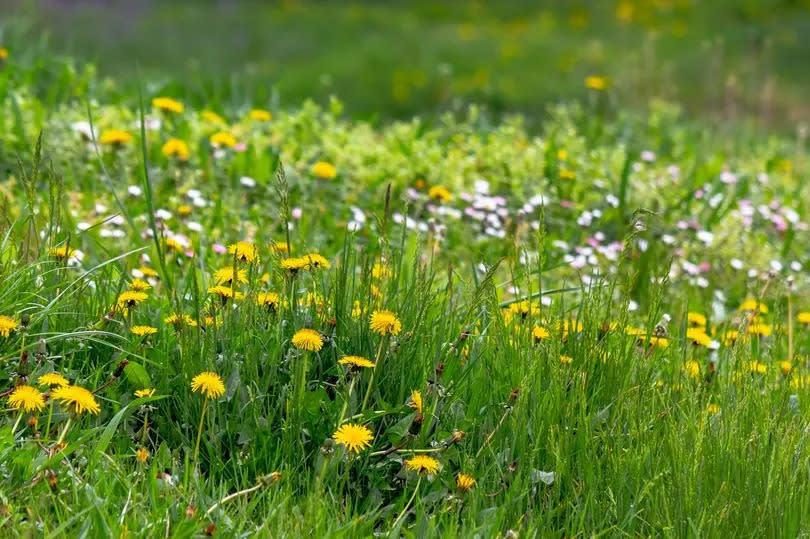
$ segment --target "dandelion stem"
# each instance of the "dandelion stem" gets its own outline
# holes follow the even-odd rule
[[[219,501],[213,505],[206,511],[205,516],[210,515],[214,511],[221,505],[231,500],[236,498],[250,493],[260,489],[264,484],[260,483],[253,486],[228,495],[223,498]]]
[[[375,361],[375,365],[373,369],[370,381],[361,407],[361,411],[365,410],[367,404],[371,394],[375,377],[376,372],[382,359],[383,345],[387,342],[387,338],[382,338],[379,345]]]
[[[68,417],[68,419],[57,441],[57,445],[61,444],[71,424],[72,418],[73,417]]]
[[[12,437],[15,432],[22,418],[23,414],[23,410],[21,408],[11,431]]]
[[[394,522],[392,529],[396,529],[399,522],[405,515],[410,505],[413,501],[419,489],[421,483],[422,477],[420,476],[418,480],[415,488],[412,494],[410,499],[408,501],[400,514]]]
[[[208,400],[207,397],[204,401],[199,425],[198,430],[193,459],[194,469],[196,469],[197,463],[200,444],[201,436],[205,414],[207,409]]]

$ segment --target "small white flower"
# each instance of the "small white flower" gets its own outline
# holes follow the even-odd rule
[[[240,179],[240,184],[245,187],[250,188],[252,188],[256,186],[256,180],[248,176],[242,176]]]
[[[135,197],[141,196],[142,192],[142,188],[136,185],[130,185],[127,190],[129,195]]]

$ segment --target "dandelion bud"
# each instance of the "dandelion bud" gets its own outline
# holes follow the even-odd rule
[[[23,313],[20,318],[20,325],[23,329],[27,329],[30,323],[30,315],[27,313]]]
[[[440,363],[436,366],[435,371],[437,376],[441,376],[445,369],[445,365],[442,363]]]
[[[209,524],[208,524],[204,530],[205,535],[208,536],[212,536],[215,534],[216,530],[216,526],[213,522]]]
[[[421,430],[422,425],[424,418],[423,414],[417,412],[414,417],[411,425],[409,430],[410,434],[415,435],[419,434]]]
[[[515,387],[510,394],[509,399],[511,401],[515,401],[518,397],[520,391],[520,387]]]
[[[267,487],[272,485],[276,483],[281,480],[282,476],[281,472],[275,471],[267,475],[261,477],[260,480],[263,486]]]
[[[48,472],[47,482],[49,487],[52,489],[56,489],[58,486],[58,476],[52,472]]]
[[[118,378],[122,375],[124,370],[128,364],[128,360],[124,359],[117,364],[117,365],[114,372],[113,373],[113,378]]]
[[[36,431],[38,426],[38,418],[35,416],[31,416],[28,420],[28,426],[34,431]]]
[[[38,346],[36,354],[37,361],[44,361],[47,357],[47,342],[43,339],[38,340]]]
[[[457,443],[461,441],[466,435],[467,434],[463,431],[459,430],[454,430],[452,434],[452,439],[453,443]]]

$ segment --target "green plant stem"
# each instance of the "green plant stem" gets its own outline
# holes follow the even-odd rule
[[[205,414],[207,409],[208,400],[207,397],[204,401],[199,424],[197,436],[193,458],[193,466],[196,470],[197,465],[199,449]]]
[[[57,445],[61,444],[70,426],[72,421],[72,417],[68,417],[68,419],[57,441]]]
[[[408,510],[410,505],[413,501],[418,491],[421,484],[422,476],[420,476],[418,480],[415,488],[413,493],[400,514],[394,522],[392,526],[392,530],[396,528],[400,520],[404,517]]]
[[[384,343],[386,343],[389,337],[386,337],[381,339],[377,352],[375,363],[366,393],[361,406],[361,412],[365,410],[367,404],[371,394],[376,373],[376,369],[377,370],[382,359],[383,347]]]

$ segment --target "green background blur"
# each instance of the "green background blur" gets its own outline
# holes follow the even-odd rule
[[[322,103],[333,93],[345,102],[347,112],[361,118],[400,118],[455,108],[470,102],[482,103],[495,112],[514,111],[538,115],[552,101],[588,97],[583,78],[591,74],[609,77],[611,102],[623,106],[642,106],[655,96],[681,103],[688,112],[708,121],[753,120],[762,125],[785,128],[810,119],[810,0],[653,0],[445,2],[437,1],[391,2],[233,1],[138,1],[0,0],[10,6],[1,25],[3,43],[18,62],[35,62],[43,47],[54,57],[72,55],[80,62],[93,61],[108,93],[124,95],[141,79],[148,82],[148,91],[173,95],[200,104],[250,103],[259,106],[295,106],[308,97]]]

